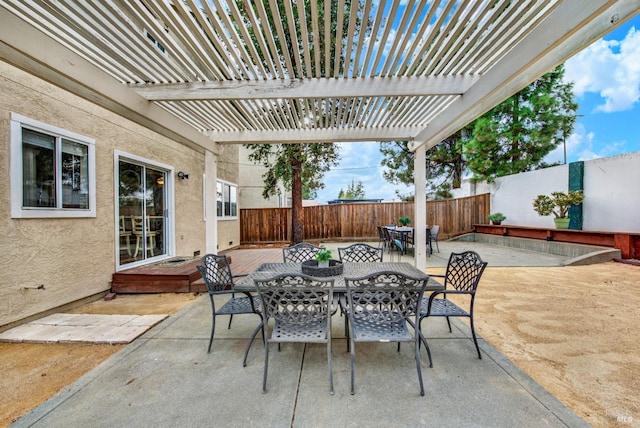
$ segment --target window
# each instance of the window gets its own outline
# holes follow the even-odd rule
[[[237,185],[221,181],[218,181],[216,187],[217,209],[217,216],[222,219],[227,218],[237,218]]]
[[[11,212],[13,218],[78,217],[95,217],[95,140],[12,113],[11,120],[11,153],[13,161],[11,163]]]

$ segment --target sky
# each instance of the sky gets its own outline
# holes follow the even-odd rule
[[[567,163],[593,159],[640,151],[640,16],[636,16],[574,56],[565,63],[565,80],[574,82],[574,96],[579,106],[574,131],[566,140]],[[324,176],[325,188],[318,191],[316,200],[322,204],[337,198],[341,189],[346,190],[352,182],[362,182],[367,199],[395,200],[397,191],[402,195],[413,194],[413,186],[395,185],[384,180],[378,141],[360,143],[340,143],[340,163]],[[546,162],[564,162],[564,152],[562,144],[547,156]]]

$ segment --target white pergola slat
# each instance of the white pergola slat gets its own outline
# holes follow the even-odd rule
[[[4,60],[193,147],[215,151],[215,144],[410,140],[414,149],[422,145],[430,147],[640,11],[640,0],[351,0],[288,1],[274,0],[108,0],[98,1],[0,0],[0,53]]]

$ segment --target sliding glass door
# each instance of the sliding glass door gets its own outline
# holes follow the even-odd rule
[[[118,246],[119,264],[123,265],[165,255],[167,251],[167,191],[167,171],[136,161],[121,158],[118,162],[118,210],[117,217],[119,236]]]

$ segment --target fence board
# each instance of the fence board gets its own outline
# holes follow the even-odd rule
[[[394,202],[392,203],[364,203],[340,204],[304,207],[304,240],[377,240],[378,236],[376,226],[386,224],[397,223],[398,218],[405,216],[414,218],[414,202]],[[485,194],[461,198],[426,202],[427,225],[439,224],[442,239],[473,231],[473,224],[486,223],[490,208],[490,194]],[[260,244],[284,242],[291,242],[291,208],[286,208],[240,209],[240,234],[241,244]]]

